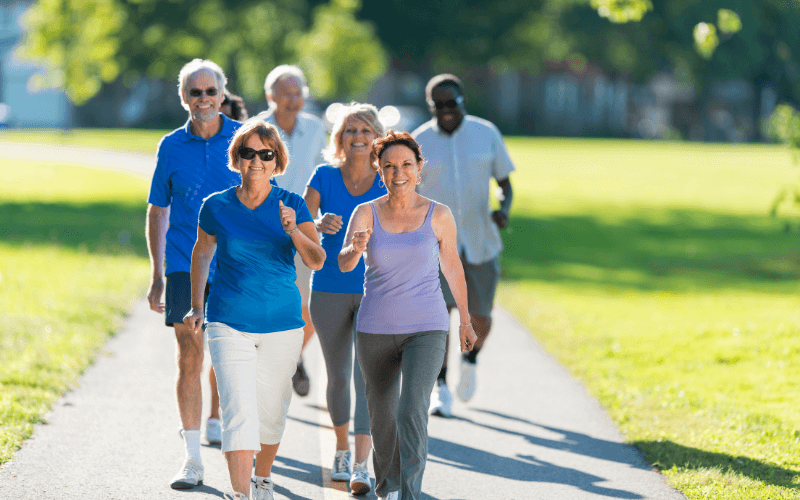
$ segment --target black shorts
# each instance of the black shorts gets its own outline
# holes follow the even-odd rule
[[[183,318],[191,308],[191,292],[190,273],[186,272],[174,272],[166,276],[167,281],[166,285],[165,304],[165,322],[166,326],[173,326],[174,323],[183,324]],[[207,282],[205,289],[204,302],[208,299],[210,286]]]
[[[500,274],[499,260],[495,258],[483,263],[476,265],[467,262],[463,254],[461,260],[464,270],[468,296],[468,305],[469,313],[485,318],[490,318]],[[444,276],[440,271],[440,279],[443,295],[448,309],[456,306],[451,290]]]

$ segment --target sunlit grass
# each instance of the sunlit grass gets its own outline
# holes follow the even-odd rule
[[[799,239],[794,220],[775,220],[765,216],[778,187],[798,175],[786,151],[780,147],[610,141],[510,139],[511,152],[519,171],[512,177],[516,195],[511,231],[506,233],[500,302],[530,327],[534,335],[597,396],[623,431],[667,477],[669,482],[692,499],[800,498],[800,418],[795,411],[800,401],[800,298],[796,297],[800,282]]]
[[[168,131],[164,130],[110,129],[73,129],[69,130],[37,129],[13,129],[11,130],[0,130],[0,141],[29,142],[59,145],[135,151],[149,153],[154,153],[159,140]]]
[[[25,163],[0,160],[0,178],[4,179],[0,197],[0,320],[4,326],[0,334],[0,463],[7,461],[49,409],[52,403],[74,384],[78,376],[92,361],[105,341],[119,329],[134,300],[144,293],[149,268],[143,237],[147,181],[132,176],[69,165]]]

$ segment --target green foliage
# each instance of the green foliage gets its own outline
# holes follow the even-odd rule
[[[311,29],[296,41],[297,52],[300,56],[300,64],[307,72],[307,77],[314,82],[315,90],[321,97],[331,99],[341,94],[339,89],[349,89],[348,97],[356,98],[361,97],[370,89],[372,82],[384,73],[388,65],[388,59],[376,36],[374,26],[370,23],[356,20],[354,14],[361,6],[360,0],[332,0],[329,4],[320,6],[315,9]]]
[[[648,11],[652,10],[653,6],[650,0],[590,0],[590,4],[597,12],[600,17],[603,17],[614,23],[623,23],[640,21]]]
[[[795,165],[800,164],[800,113],[788,104],[779,104],[767,121],[766,128],[766,135],[783,143],[788,146]],[[773,200],[769,213],[774,217],[793,208],[800,208],[800,180],[782,186]]]
[[[134,300],[144,294],[149,268],[143,233],[146,205],[147,181],[127,175],[47,162],[40,164],[28,162],[23,168],[15,161],[0,160],[0,175],[4,180],[0,200],[0,300],[0,318],[5,326],[0,333],[0,464],[8,461],[24,439],[30,436],[36,423],[42,422],[52,403],[75,384],[77,378],[94,359],[104,342],[117,331]]]
[[[710,59],[719,44],[719,38],[717,35],[717,30],[714,24],[702,22],[696,25],[693,31],[694,44],[695,48],[701,56],[707,59]]]
[[[800,268],[796,234],[785,234],[783,224],[765,215],[765,204],[777,184],[796,175],[783,148],[772,145],[743,146],[621,141],[511,139],[507,143],[518,170],[511,176],[516,190],[510,229],[504,232],[500,300],[605,406],[626,437],[690,500],[796,499],[800,485],[800,421],[796,409],[800,375],[800,316],[796,310]]]
[[[37,0],[28,17],[28,29],[24,52],[29,58],[47,61],[53,70],[36,78],[39,86],[63,87],[77,104],[83,103],[99,91],[103,82],[109,82],[122,74],[124,83],[131,85],[142,76],[158,79],[175,79],[182,65],[196,57],[214,60],[225,70],[232,88],[249,99],[264,99],[263,83],[267,73],[277,64],[295,63],[303,57],[310,57],[308,70],[322,78],[326,96],[360,94],[381,74],[386,60],[385,52],[370,25],[354,18],[358,3],[336,0],[315,14],[313,34],[326,39],[327,52],[312,45],[313,52],[300,51],[297,41],[303,38],[311,21],[309,5],[305,0],[240,1],[216,0],[158,2],[153,0]],[[358,48],[369,49],[369,53],[354,53]],[[311,77],[311,87],[316,89],[316,81]],[[327,20],[335,24],[327,25],[319,24]],[[340,64],[330,64],[331,57]]]
[[[75,104],[80,105],[96,94],[103,84],[115,80],[123,67],[116,56],[121,46],[120,35],[128,17],[117,0],[40,0],[28,12],[25,19],[29,32],[23,52],[29,58],[47,61],[54,69],[48,72],[40,72],[34,75],[31,85],[34,89],[51,88],[64,88]]]

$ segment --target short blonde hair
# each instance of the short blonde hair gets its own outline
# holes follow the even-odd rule
[[[182,106],[189,111],[188,105],[184,102],[186,99],[186,87],[190,78],[197,73],[204,70],[210,72],[214,75],[217,85],[217,89],[220,95],[224,95],[226,88],[227,80],[222,69],[217,64],[210,60],[205,60],[196,58],[183,66],[179,73],[178,81],[178,88]]]
[[[380,122],[377,108],[371,104],[352,102],[348,106],[344,106],[339,112],[333,126],[330,137],[329,145],[324,151],[324,156],[326,160],[335,166],[339,166],[344,162],[343,141],[343,135],[346,124],[349,119],[354,118],[364,122],[372,128],[377,138],[384,135],[384,125]]]
[[[233,171],[239,172],[238,163],[240,159],[239,148],[243,146],[251,136],[258,135],[262,142],[276,152],[276,160],[275,175],[279,175],[283,174],[288,166],[289,160],[288,148],[281,138],[279,133],[275,126],[257,118],[251,118],[243,123],[237,131],[232,139],[228,149],[228,168]]]

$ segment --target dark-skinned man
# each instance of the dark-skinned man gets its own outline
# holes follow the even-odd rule
[[[458,246],[467,282],[470,319],[478,339],[473,350],[463,353],[460,363],[460,379],[455,392],[462,401],[470,401],[476,389],[476,359],[491,329],[491,313],[500,272],[498,258],[503,246],[498,229],[507,228],[513,195],[509,174],[515,170],[499,130],[491,122],[466,114],[463,85],[459,78],[451,74],[440,74],[431,79],[426,86],[426,100],[433,118],[412,133],[420,145],[427,162],[419,188],[420,194],[447,205],[451,209],[456,221]],[[446,382],[447,368],[447,354],[431,398],[430,413],[448,418],[451,414],[453,398]],[[493,176],[501,190],[499,210],[489,211],[490,180]],[[440,279],[448,311],[456,305],[446,281]]]

